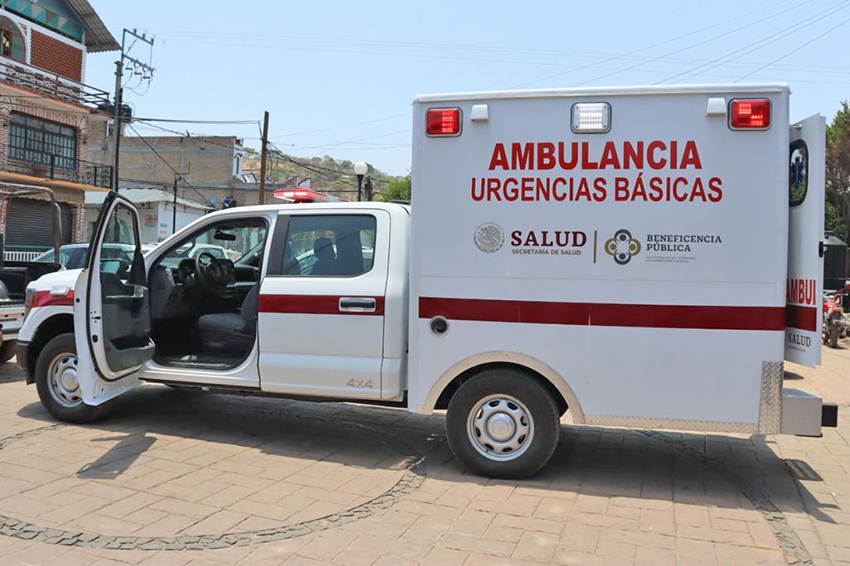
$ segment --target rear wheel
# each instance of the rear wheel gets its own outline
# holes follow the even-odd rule
[[[463,383],[451,399],[447,415],[447,435],[450,447],[457,458],[473,472],[489,477],[516,478],[529,476],[539,471],[548,461],[556,448],[560,430],[558,405],[550,392],[540,383],[523,372],[510,369],[486,370]]]
[[[75,338],[73,332],[56,336],[47,343],[40,352],[36,363],[35,376],[39,398],[47,410],[56,418],[62,421],[76,423],[87,423],[98,417],[99,407],[87,405],[83,402],[77,372],[77,359]]]
[[[15,349],[16,343],[15,339],[10,341],[4,341],[0,347],[0,363],[5,363],[12,359],[15,355]]]
[[[834,326],[834,327],[830,329],[829,336],[829,344],[828,344],[830,348],[837,348],[838,344],[839,330],[838,326]]]

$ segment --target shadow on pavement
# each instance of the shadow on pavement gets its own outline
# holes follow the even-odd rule
[[[77,472],[81,478],[115,479],[128,469],[139,456],[156,446],[157,437],[175,438],[190,451],[194,443],[214,443],[221,447],[250,446],[268,454],[303,460],[328,462],[371,469],[400,469],[406,459],[422,453],[427,477],[458,483],[502,484],[609,497],[643,498],[725,508],[754,508],[744,493],[755,489],[769,496],[771,503],[784,512],[805,512],[822,521],[835,522],[823,511],[835,506],[823,503],[792,475],[786,461],[776,456],[764,436],[661,432],[582,426],[562,425],[561,442],[549,464],[533,478],[516,481],[491,480],[471,475],[452,457],[444,438],[442,417],[414,415],[402,409],[335,403],[313,403],[270,398],[176,391],[160,386],[144,386],[120,398],[103,421],[77,428],[104,432],[90,442],[119,440],[106,453]],[[52,418],[35,403],[19,409],[19,416],[52,422]]]

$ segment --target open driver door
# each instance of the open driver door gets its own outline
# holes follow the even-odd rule
[[[101,209],[89,251],[86,267],[79,277],[75,288],[74,315],[75,335],[78,358],[77,374],[83,400],[87,405],[100,405],[138,385],[138,373],[143,364],[153,357],[154,344],[151,338],[151,321],[146,269],[141,248],[138,212],[129,200],[115,192],[110,192]]]
[[[824,116],[816,115],[792,125],[790,131],[789,196],[788,267],[786,297],[785,360],[812,367],[819,365],[821,361],[821,342],[823,307],[823,254],[825,191],[825,155],[826,133]]]

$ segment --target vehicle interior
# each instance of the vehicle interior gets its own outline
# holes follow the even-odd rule
[[[255,341],[260,277],[267,232],[266,220],[261,219],[234,219],[220,222],[202,228],[176,244],[156,261],[149,273],[152,337],[156,347],[154,360],[161,365],[215,369],[227,369],[238,366],[250,353]]]

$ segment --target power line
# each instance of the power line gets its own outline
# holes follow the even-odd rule
[[[770,15],[760,20],[743,25],[726,32],[708,38],[686,46],[637,64],[603,75],[577,83],[571,86],[580,86],[624,72],[628,71],[646,64],[663,59],[668,57],[730,35],[784,14],[797,9],[806,4],[813,2],[815,0],[807,0],[801,3]]]
[[[678,73],[654,84],[673,81],[679,82],[693,76],[699,75],[699,69],[711,70],[726,63],[740,58],[754,51],[781,40],[784,40],[787,36],[797,32],[850,6],[850,1],[842,1],[803,20],[735,50],[731,52],[685,71]],[[737,53],[741,54],[733,57]]]
[[[578,68],[566,71],[538,79],[514,85],[508,88],[517,88],[534,84],[558,77],[588,68],[595,67],[613,60],[623,59],[644,51],[675,41],[682,38],[695,35],[726,24],[749,16],[767,9],[765,6],[760,8],[693,31],[688,32],[663,41],[658,42],[629,52],[622,56],[615,55],[604,60],[595,62]]]
[[[155,118],[146,118],[134,117],[133,120],[148,122],[159,122],[182,123],[207,124],[259,124],[259,120],[197,120],[177,119]]]
[[[166,160],[162,156],[144,137],[140,136],[133,126],[130,124],[126,124],[143,142],[175,175],[178,178],[184,183],[191,188],[209,205],[213,208],[215,208],[211,202],[196,188],[186,180],[184,176],[180,173]],[[117,189],[117,182],[116,187]]]
[[[832,32],[850,22],[850,18],[843,20],[842,22],[798,46],[779,57],[773,61],[739,78],[734,82],[738,82],[755,74],[762,70],[767,68],[786,57],[795,53]]]

